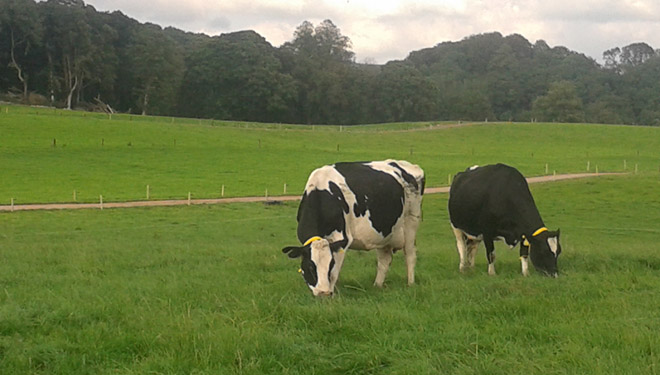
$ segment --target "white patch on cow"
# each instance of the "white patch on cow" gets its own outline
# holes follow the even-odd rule
[[[463,231],[463,232],[466,237],[467,238],[471,240],[479,241],[483,241],[483,234],[479,234],[478,236],[472,235],[468,233]]]
[[[549,237],[547,241],[551,251],[554,253],[555,257],[559,256],[558,255],[557,253],[558,249],[558,241],[557,237]]]
[[[317,272],[317,286],[309,286],[315,296],[322,294],[331,294],[332,290],[328,279],[329,269],[332,258],[331,249],[330,251],[329,242],[325,239],[312,242],[311,247],[311,260],[315,263]]]
[[[332,166],[323,166],[313,171],[310,175],[306,184],[305,193],[308,194],[315,190],[321,190],[330,191],[329,187],[329,183],[332,182],[339,186],[339,187],[343,192],[348,191],[344,177]]]
[[[522,274],[524,276],[529,276],[529,262],[528,257],[523,256],[519,259],[521,260]]]
[[[471,171],[476,169],[479,168],[479,165],[474,165],[468,169],[471,170]]]
[[[495,276],[496,274],[494,263],[490,263],[489,265],[488,263],[488,274],[492,276]]]

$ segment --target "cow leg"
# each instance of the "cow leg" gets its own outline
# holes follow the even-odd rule
[[[377,273],[374,285],[378,287],[382,287],[387,273],[389,269],[392,259],[392,248],[379,248],[377,250],[378,260]]]
[[[455,235],[457,244],[457,248],[459,255],[460,262],[459,267],[460,272],[465,272],[469,267],[468,261],[467,239],[465,235],[462,230],[453,227],[453,231]]]
[[[467,242],[467,255],[468,267],[473,268],[475,264],[475,260],[478,246],[480,242],[479,240],[474,240],[468,239]]]
[[[415,281],[416,251],[416,234],[418,229],[421,215],[413,213],[405,217],[404,230],[404,252],[407,271],[408,285],[413,285]]]
[[[339,274],[342,267],[346,252],[343,248],[334,254],[335,264],[330,274],[330,290],[333,291],[335,286],[338,279]]]
[[[520,256],[522,271],[522,275],[525,276],[529,276],[529,270],[528,272],[529,264],[529,247],[524,245],[521,241],[520,248]]]
[[[489,275],[496,275],[494,263],[495,261],[495,249],[493,239],[489,238],[484,238],[484,242],[486,249],[486,254],[488,262],[488,271]]]

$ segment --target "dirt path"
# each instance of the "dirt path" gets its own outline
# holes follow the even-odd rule
[[[140,207],[154,207],[173,206],[233,203],[258,202],[274,202],[295,201],[300,199],[300,195],[293,196],[253,197],[218,198],[214,199],[151,200],[147,201],[116,202],[90,203],[39,204],[5,205],[0,205],[0,212],[43,210],[97,209],[123,208]],[[579,173],[577,174],[565,174],[550,176],[543,176],[527,178],[528,183],[537,183],[602,176],[607,175],[619,175],[623,173]],[[449,186],[443,187],[427,188],[425,194],[445,193],[449,192]]]

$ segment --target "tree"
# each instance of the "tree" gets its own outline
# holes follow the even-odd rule
[[[620,66],[620,61],[621,49],[618,47],[616,47],[603,52],[603,59],[605,63],[605,69],[612,70],[618,74],[622,73]]]
[[[297,98],[295,106],[296,112],[295,116],[299,122],[310,123],[343,123],[346,119],[340,120],[336,115],[351,108],[351,103],[347,101],[346,88],[353,86],[347,80],[351,73],[347,66],[353,65],[354,55],[350,50],[351,43],[349,38],[342,35],[339,29],[330,20],[326,20],[316,27],[308,21],[303,22],[296,30],[294,34],[294,40],[286,43],[281,48],[281,58],[283,62],[284,72],[290,74],[297,82]]]
[[[173,114],[174,110],[176,94],[179,88],[184,71],[184,63],[182,54],[173,41],[164,34],[158,25],[147,25],[133,32],[130,43],[127,47],[127,63],[132,74],[132,80],[133,96],[138,109],[143,116],[149,113],[166,114]]]
[[[90,67],[93,63],[94,58],[90,27],[86,22],[84,4],[81,0],[49,0],[41,5],[45,16],[44,23],[47,30],[45,41],[51,74],[51,91],[59,91],[65,95],[66,108],[71,109],[75,91],[80,89],[85,77],[90,75]]]
[[[533,111],[535,115],[540,121],[565,122],[580,122],[584,121],[584,115],[582,101],[578,96],[574,83],[567,81],[552,83],[546,95],[540,97],[535,100],[533,106]]]
[[[192,54],[188,60],[188,67],[184,79],[181,95],[185,100],[180,100],[182,113],[190,115],[200,115],[229,120],[272,121],[285,121],[289,119],[295,96],[295,86],[291,77],[281,72],[281,64],[276,55],[276,50],[262,37],[252,31],[225,34],[212,39]]]
[[[432,82],[424,77],[410,65],[400,62],[392,62],[384,66],[382,73],[378,76],[373,95],[376,100],[374,119],[380,122],[421,121],[434,119],[437,115],[437,92]]]
[[[42,29],[39,15],[36,4],[31,0],[0,0],[0,32],[0,36],[8,36],[9,61],[8,66],[15,71],[16,77],[22,86],[22,98],[26,103],[28,96],[28,83],[31,72],[28,71],[28,67],[33,59],[41,40]]]

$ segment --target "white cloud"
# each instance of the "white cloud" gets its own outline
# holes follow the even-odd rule
[[[127,15],[142,22],[151,22],[164,26],[173,26],[187,31],[202,32],[212,35],[247,29],[255,30],[276,47],[293,38],[296,27],[306,20],[316,24],[330,18],[352,42],[357,59],[373,58],[381,63],[394,59],[403,59],[412,51],[432,46],[443,41],[457,41],[474,34],[498,31],[505,35],[518,33],[532,42],[542,38],[552,46],[562,45],[597,59],[609,48],[642,41],[660,49],[660,2],[652,0],[468,0],[256,0],[249,2],[227,0],[223,1],[195,0],[87,0],[99,10],[120,10]]]

